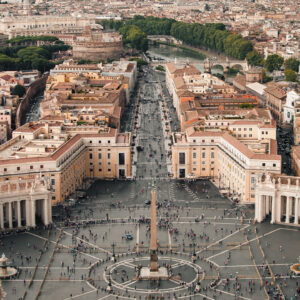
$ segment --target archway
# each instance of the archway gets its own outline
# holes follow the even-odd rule
[[[231,65],[230,68],[235,69],[239,71],[243,71],[243,66],[240,64],[233,64],[235,65]]]

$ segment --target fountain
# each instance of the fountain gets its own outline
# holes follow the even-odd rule
[[[6,257],[4,253],[3,253],[1,258],[0,259],[0,279],[9,278],[13,276],[17,273],[17,270],[14,268],[9,266],[8,258]]]

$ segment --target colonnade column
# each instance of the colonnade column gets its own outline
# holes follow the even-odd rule
[[[267,216],[270,212],[270,196],[264,196],[266,197],[265,204],[265,213]]]
[[[275,204],[276,200],[275,195],[273,196],[271,196],[272,205],[271,208],[272,206],[271,211],[271,224],[275,223],[276,221],[276,212],[275,208],[276,208]]]
[[[28,199],[25,200],[26,212],[26,226],[32,226],[31,217],[31,201]]]
[[[9,224],[9,228],[13,228],[12,215],[12,204],[11,202],[7,202],[6,205],[8,205],[8,209],[7,210],[8,214],[7,215]]]
[[[4,204],[0,203],[0,228],[3,229],[4,229],[4,216],[3,209],[3,205]]]
[[[30,199],[32,200],[30,200],[31,214],[31,226],[35,227],[36,225],[36,220],[35,216],[36,214],[36,205],[35,200]]]
[[[295,211],[294,220],[294,224],[298,224],[299,214],[299,198],[295,197]]]
[[[44,209],[43,213],[44,217],[43,223],[44,221],[44,225],[48,225],[49,224],[49,220],[48,205],[48,198],[45,198],[43,201],[43,211]]]
[[[22,223],[21,225],[21,201],[17,201],[17,221],[18,225],[16,226],[21,227]]]
[[[289,196],[287,196],[286,199],[286,218],[285,223],[289,223],[290,219],[290,204],[291,200]]]
[[[257,206],[255,210],[256,216],[256,218],[257,222],[261,222],[262,221],[263,205],[263,195],[258,195],[258,197]]]

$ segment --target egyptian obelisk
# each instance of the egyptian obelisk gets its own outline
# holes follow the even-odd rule
[[[158,248],[157,243],[157,235],[156,206],[156,191],[152,189],[151,194],[151,205],[150,216],[151,220],[150,229],[151,229],[150,234],[150,268],[150,272],[157,272],[159,267],[158,264],[158,257],[157,252]]]

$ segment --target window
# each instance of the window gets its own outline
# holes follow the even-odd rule
[[[90,168],[90,172],[93,172],[93,170],[94,169]]]
[[[89,143],[92,144],[92,140],[90,140]]]
[[[202,140],[202,143],[205,143],[205,140]]]
[[[238,137],[241,137],[241,134],[238,134]]]
[[[193,152],[193,158],[196,158],[196,152]]]
[[[262,162],[262,166],[265,166],[267,164],[263,163]]]
[[[179,153],[179,164],[185,164],[185,153]]]
[[[244,131],[247,131],[247,128],[244,128]]]
[[[196,165],[196,161],[193,161],[193,165]]]
[[[249,134],[249,137],[252,137],[252,134]]]
[[[8,171],[7,170],[7,168],[4,168],[4,172]]]
[[[20,167],[17,167],[17,170],[20,170]]]
[[[101,140],[97,141],[100,143],[98,144],[101,144]]]
[[[252,131],[252,128],[249,128],[249,131]]]
[[[202,171],[205,171],[205,168],[202,168]]]
[[[102,159],[102,153],[98,153],[98,159]]]
[[[102,172],[102,169],[99,169],[99,172]]]
[[[119,153],[119,165],[124,165],[125,163],[125,154],[123,153]]]
[[[251,177],[251,184],[254,184],[255,182],[255,177]]]
[[[238,128],[238,131],[241,131],[241,128]]]
[[[108,144],[110,144],[110,142],[112,141],[108,140]]]
[[[262,131],[262,134],[264,134],[264,131]]]
[[[93,154],[91,153],[89,153],[89,159],[93,159]]]
[[[51,185],[55,185],[55,179],[51,179]]]
[[[111,170],[112,169],[108,168],[108,172],[111,172]]]
[[[276,167],[276,164],[274,162],[273,167]]]
[[[102,164],[102,162],[99,162],[99,166],[103,165]]]
[[[233,131],[236,131],[236,128],[233,128]]]
[[[193,168],[193,171],[196,171],[196,168]]]
[[[211,152],[211,158],[212,158],[216,157],[214,156],[214,152]]]
[[[247,134],[244,134],[244,137],[247,137]]]
[[[251,194],[251,198],[255,198],[255,194]]]
[[[202,161],[202,165],[205,165],[205,161]]]
[[[111,158],[111,154],[109,152],[107,155],[107,159],[110,159]]]
[[[93,166],[93,164],[94,163],[90,162],[90,166]]]
[[[211,170],[214,170],[214,167],[212,167]]]
[[[40,167],[42,170],[44,166],[42,165],[40,165]]]
[[[213,138],[211,141],[212,142],[214,142]]]
[[[202,152],[202,158],[205,158],[205,152]]]
[[[196,143],[196,140],[193,140],[193,143]]]

